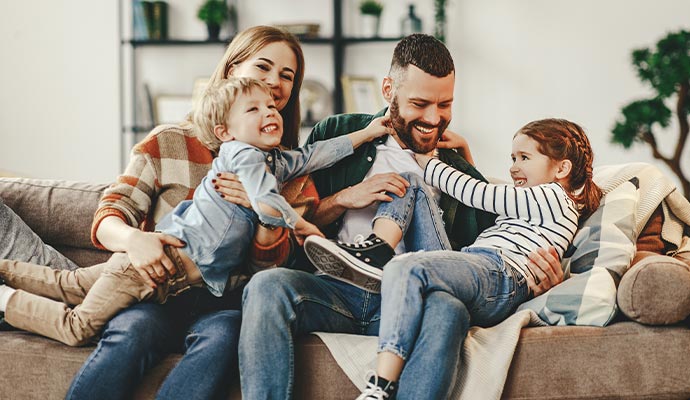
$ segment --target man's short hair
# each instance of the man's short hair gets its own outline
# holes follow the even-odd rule
[[[400,72],[406,70],[409,65],[413,65],[425,72],[431,75],[442,78],[447,76],[454,71],[454,65],[453,60],[446,46],[440,41],[432,36],[425,34],[413,34],[404,38],[396,45],[392,59],[390,73],[391,76],[396,75]]]

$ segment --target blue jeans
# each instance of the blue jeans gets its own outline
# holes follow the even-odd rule
[[[420,335],[424,332],[428,300],[433,293],[444,293],[457,300],[464,313],[463,328],[453,333],[462,343],[467,334],[470,324],[486,327],[497,324],[514,312],[517,306],[529,298],[530,293],[524,277],[512,268],[505,265],[498,250],[483,248],[464,248],[461,252],[443,251],[409,254],[396,257],[386,265],[382,283],[382,314],[378,350],[391,352],[408,361],[400,380],[398,399],[408,398],[409,391],[416,390],[414,386],[421,385],[433,391],[433,395],[424,397],[445,399],[452,388],[452,377],[446,377],[440,380],[433,377],[429,380],[423,380],[408,371],[409,365],[415,354],[427,352],[419,346],[426,340]],[[436,366],[436,361],[427,355],[423,356],[429,359],[428,367],[440,376],[446,373]],[[437,341],[442,339],[440,332],[435,334]]]
[[[21,218],[0,199],[0,241],[0,259],[5,259],[26,262],[34,264],[48,266],[55,269],[64,270],[73,270],[77,268],[77,265],[52,247],[44,243],[40,237],[30,229]]]
[[[415,173],[404,173],[400,175],[410,183],[403,197],[390,193],[393,200],[389,202],[381,202],[373,222],[380,217],[391,220],[399,226],[403,233],[403,239],[406,252],[418,251],[447,250],[452,249],[444,228],[441,212],[424,180]]]
[[[108,323],[97,346],[76,375],[65,399],[129,399],[147,372],[170,353],[183,353],[183,357],[166,378],[156,397],[160,399],[226,399],[229,390],[228,380],[236,373],[237,347],[241,317],[241,311],[223,308],[239,305],[237,300],[215,298],[205,289],[197,288],[171,299],[166,304],[140,303],[123,311]]]
[[[378,334],[380,319],[380,295],[368,292],[346,283],[324,276],[318,276],[305,272],[280,268],[260,272],[252,278],[245,289],[243,297],[243,321],[240,334],[239,361],[243,397],[249,399],[289,399],[293,398],[295,339],[301,335],[316,331],[358,334],[373,336]],[[460,353],[461,341],[455,333],[464,329],[468,319],[461,303],[445,293],[431,293],[424,305],[425,309],[418,342],[419,353],[409,359],[405,374],[423,383],[409,390],[409,398],[426,398],[429,391],[427,383],[435,380],[438,375],[437,366],[453,371]],[[448,373],[448,378],[452,380],[454,373]]]

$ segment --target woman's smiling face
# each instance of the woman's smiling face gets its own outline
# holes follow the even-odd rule
[[[268,84],[272,91],[274,101],[278,110],[282,110],[287,105],[293,88],[295,76],[297,72],[297,60],[295,55],[291,48],[284,42],[275,42],[266,45],[257,52],[251,57],[233,67],[230,74],[235,77],[251,77],[262,81]]]

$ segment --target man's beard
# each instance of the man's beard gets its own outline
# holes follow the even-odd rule
[[[409,122],[399,115],[399,106],[397,96],[395,96],[392,101],[389,109],[390,113],[391,123],[398,137],[408,148],[414,152],[423,154],[428,153],[436,149],[437,144],[449,124],[449,120],[441,118],[437,126],[430,125],[416,120]],[[415,138],[412,132],[415,124],[419,125],[426,128],[434,128],[438,127],[438,135],[428,140],[419,140],[419,138]]]

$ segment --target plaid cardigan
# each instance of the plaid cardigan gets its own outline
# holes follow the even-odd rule
[[[104,218],[115,215],[129,225],[147,231],[152,231],[159,220],[183,200],[192,199],[195,189],[210,169],[215,154],[201,143],[194,135],[191,124],[185,122],[179,125],[162,125],[157,127],[132,149],[130,161],[124,173],[104,192],[95,215],[91,231],[91,239],[97,247],[105,249],[96,237],[97,229]],[[294,180],[286,184],[281,192],[289,203],[301,214],[307,217],[312,213],[318,203],[318,195],[310,178],[306,176]],[[251,250],[249,264],[252,271],[283,263],[290,254],[293,243],[286,231],[274,245],[266,247],[255,244]]]

